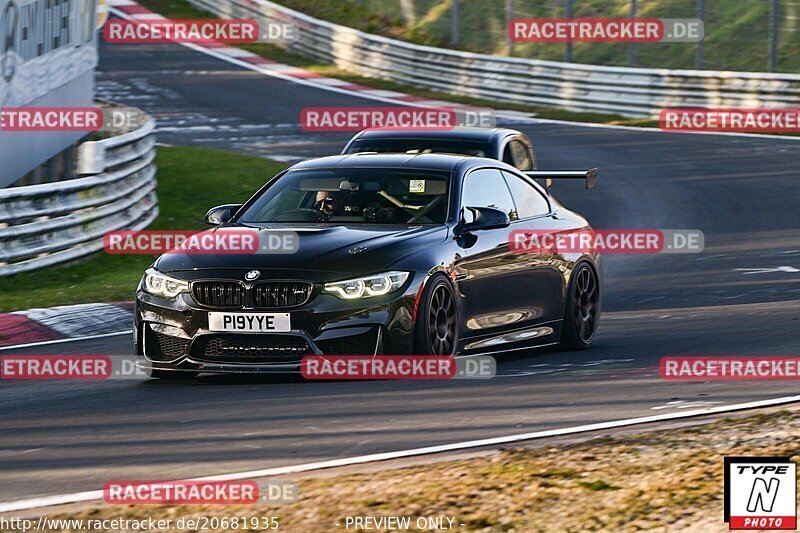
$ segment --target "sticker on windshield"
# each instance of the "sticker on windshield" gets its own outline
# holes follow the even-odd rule
[[[413,179],[409,183],[409,193],[425,193],[425,180]]]

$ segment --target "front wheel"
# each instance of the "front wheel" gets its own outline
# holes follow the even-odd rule
[[[586,263],[580,263],[572,273],[570,285],[568,290],[561,336],[560,348],[566,350],[585,350],[590,346],[598,325],[599,315],[600,288],[596,272]]]
[[[450,284],[444,276],[438,275],[429,281],[423,292],[420,302],[416,320],[414,345],[416,355],[451,355],[455,353],[458,337],[458,318],[456,297]]]

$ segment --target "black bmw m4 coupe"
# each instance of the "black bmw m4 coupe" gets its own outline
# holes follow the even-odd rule
[[[258,232],[291,231],[298,236],[297,250],[290,254],[200,254],[173,252],[162,255],[146,272],[137,290],[134,330],[134,349],[160,378],[192,377],[200,372],[296,372],[303,355],[467,355],[503,352],[557,344],[568,350],[588,348],[597,328],[600,310],[599,256],[595,252],[514,253],[508,239],[512,231],[570,231],[590,228],[585,219],[560,205],[534,178],[550,178],[548,171],[524,172],[494,159],[440,154],[357,154],[326,157],[302,162],[277,175],[243,205],[227,204],[211,209],[205,217],[215,233],[239,229]],[[553,171],[552,177],[577,177],[565,171]]]

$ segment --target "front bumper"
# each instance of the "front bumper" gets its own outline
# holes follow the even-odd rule
[[[134,352],[150,366],[157,369],[181,369],[191,371],[237,373],[264,372],[296,372],[304,355],[368,355],[385,354],[400,355],[413,353],[414,307],[418,287],[412,284],[397,293],[368,300],[344,301],[327,294],[318,294],[303,306],[289,309],[209,309],[200,305],[187,293],[173,300],[161,299],[139,290],[136,298],[134,318]],[[208,311],[272,313],[289,312],[291,319],[291,331],[283,333],[252,333],[214,332],[209,329]]]

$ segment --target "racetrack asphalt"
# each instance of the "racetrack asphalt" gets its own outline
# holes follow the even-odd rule
[[[591,351],[567,353],[543,350],[499,358],[499,377],[489,381],[308,383],[292,377],[203,377],[194,382],[110,381],[95,383],[37,382],[0,382],[0,479],[0,502],[101,487],[108,479],[158,479],[190,477],[300,463],[643,416],[696,407],[725,405],[798,394],[795,382],[666,382],[659,377],[658,360],[669,355],[800,355],[800,141],[778,138],[677,134],[561,124],[500,121],[527,133],[535,142],[541,169],[600,167],[597,188],[586,192],[579,183],[556,183],[554,191],[561,202],[587,216],[596,228],[666,228],[703,230],[706,248],[701,254],[604,257],[604,317]],[[386,106],[359,97],[337,94],[265,76],[179,46],[102,45],[98,95],[144,109],[157,117],[159,142],[224,148],[289,161],[339,152],[350,134],[308,134],[299,128],[300,110],[310,106]],[[119,336],[1,353],[56,354],[130,354],[130,338]]]

